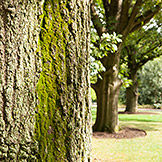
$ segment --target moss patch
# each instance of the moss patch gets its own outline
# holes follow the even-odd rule
[[[42,61],[42,70],[39,81],[37,87],[38,97],[39,99],[38,112],[36,116],[37,121],[36,124],[36,135],[35,137],[39,144],[39,153],[38,157],[39,161],[65,161],[67,152],[65,143],[66,139],[65,135],[67,131],[66,122],[66,110],[65,106],[67,88],[66,83],[67,83],[66,68],[66,46],[68,39],[68,25],[70,21],[68,14],[68,11],[66,7],[66,2],[61,2],[58,0],[53,1],[45,0],[43,7],[43,12],[44,10],[43,17],[41,27],[40,37],[39,41],[40,45]]]

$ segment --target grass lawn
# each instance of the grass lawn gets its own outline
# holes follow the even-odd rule
[[[93,158],[97,159],[93,161],[95,162],[99,161],[98,162],[102,161],[107,162],[162,162],[162,113],[157,114],[159,115],[153,114],[145,114],[147,115],[138,114],[134,115],[130,114],[119,114],[120,127],[121,126],[126,126],[145,130],[147,132],[147,136],[143,137],[139,137],[130,139],[106,139],[92,138],[92,150]],[[95,110],[93,107],[92,112],[92,116],[94,122],[95,119]]]

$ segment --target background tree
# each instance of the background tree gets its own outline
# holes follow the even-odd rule
[[[35,106],[37,102],[36,97],[35,89],[38,78],[39,58],[36,53],[37,49],[37,43],[39,32],[39,22],[38,17],[42,14],[41,1],[33,0],[27,0],[11,1],[1,0],[0,3],[0,161],[36,161],[36,143],[33,139],[34,133],[34,124]]]
[[[45,0],[43,7],[43,18],[41,26],[40,40],[40,44],[42,59],[42,70],[37,87],[38,95],[39,99],[38,112],[36,116],[36,139],[39,144],[39,155],[38,157],[39,161],[58,162],[63,162],[67,161],[72,162],[82,162],[80,161],[89,162],[90,160],[90,153],[91,147],[90,143],[91,139],[91,116],[89,104],[90,99],[89,88],[90,84],[89,79],[89,42],[90,10],[89,1],[85,0],[78,0],[74,2],[73,0],[57,1],[49,0]]]
[[[152,27],[149,29],[144,28],[130,35],[125,42],[125,46],[122,51],[121,64],[124,63],[127,69],[126,74],[125,74],[130,81],[131,79],[131,83],[126,89],[126,110],[124,111],[131,112],[136,112],[138,107],[138,78],[137,74],[139,70],[143,66],[149,61],[154,59],[162,55],[162,37],[161,33],[159,33],[160,28],[155,24],[153,24],[157,26]]]
[[[149,22],[152,17],[160,10],[160,1],[151,1],[135,0],[131,1],[127,0],[109,0],[111,1],[105,0],[91,0],[91,13],[93,25],[97,32],[99,38],[94,44],[96,48],[100,48],[100,44],[102,37],[103,33],[107,33],[111,34],[114,32],[122,35],[123,43],[128,34],[133,32],[138,29],[139,29],[144,25]],[[95,90],[97,97],[97,116],[96,121],[93,127],[93,131],[99,131],[118,132],[118,107],[117,109],[118,101],[118,96],[120,87],[122,83],[118,77],[119,69],[120,55],[122,44],[121,42],[117,44],[117,51],[112,53],[111,51],[107,50],[107,54],[102,58],[98,57],[94,58],[100,61],[105,69],[106,70],[99,75],[103,78],[97,77],[96,83],[90,85]]]

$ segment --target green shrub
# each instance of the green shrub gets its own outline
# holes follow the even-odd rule
[[[142,104],[148,104],[153,105],[157,108],[162,107],[159,105],[162,105],[162,62],[161,64],[162,57],[151,62],[148,62],[144,67],[139,74],[140,83],[139,90],[139,103]]]

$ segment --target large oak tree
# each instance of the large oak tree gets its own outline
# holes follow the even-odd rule
[[[9,0],[1,0],[0,3],[0,139],[0,161],[33,161],[63,162],[67,161],[74,162],[90,162],[91,138],[91,118],[89,104],[89,89],[90,85],[89,78],[89,45],[90,33],[89,29],[90,23],[90,5],[88,0],[44,0],[43,6],[40,0],[21,0],[17,1]],[[37,91],[38,97],[36,94],[36,84],[37,86]],[[35,141],[34,138],[34,130],[35,132]]]
[[[134,0],[133,1],[129,0],[91,0],[91,13],[93,25],[96,30],[99,37],[100,38],[102,37],[103,33],[110,33],[115,32],[122,35],[123,42],[128,35],[133,32],[139,29],[144,25],[149,22],[154,15],[160,11],[161,5],[160,1]],[[118,97],[119,91],[122,81],[118,77],[120,57],[121,48],[123,43],[118,43],[118,50],[114,53],[108,51],[106,55],[102,58],[98,57],[94,58],[101,62],[105,69],[100,75],[102,77],[98,77],[97,82],[91,85],[95,91],[97,96],[97,116],[96,121],[93,127],[93,131],[99,131],[118,132],[118,107],[117,109],[118,101]],[[100,49],[100,40],[99,40],[94,43],[95,47]],[[103,14],[98,12],[97,8],[103,8]]]

